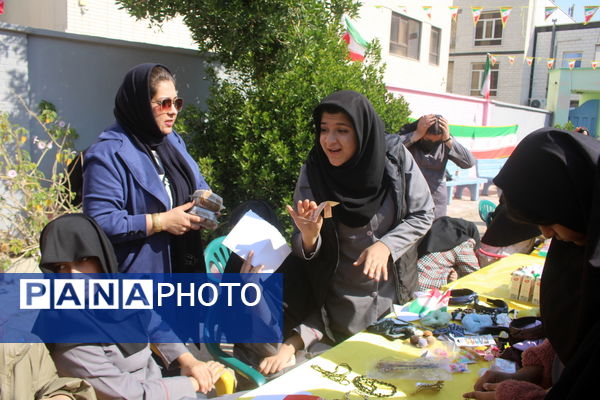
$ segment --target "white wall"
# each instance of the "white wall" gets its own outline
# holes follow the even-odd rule
[[[517,132],[519,140],[533,131],[549,125],[552,113],[546,110],[511,104],[494,101],[487,102],[483,99],[467,96],[433,93],[411,89],[387,87],[389,91],[396,96],[402,95],[409,105],[411,112],[411,117],[418,118],[423,115],[433,113],[443,115],[451,125],[485,126],[504,126],[517,124],[519,127]]]
[[[360,17],[353,22],[357,29],[366,40],[376,39],[380,42],[382,50],[382,61],[387,64],[384,78],[386,83],[391,86],[412,87],[437,92],[444,92],[446,87],[446,81],[451,18],[448,6],[452,5],[452,0],[436,0],[435,2],[425,3],[419,0],[396,1],[392,0],[383,0],[379,1],[364,1],[359,13]],[[389,44],[392,11],[421,22],[421,40],[419,61],[389,53]],[[432,26],[441,29],[440,58],[438,65],[429,64],[429,54],[430,34]],[[432,4],[431,21],[421,6]]]
[[[138,21],[132,17],[124,10],[120,9],[114,0],[7,0],[5,4],[5,13],[0,16],[0,22],[51,30],[145,43],[193,49],[197,48],[192,39],[191,34],[183,22],[181,17],[163,23],[161,27],[155,26],[149,26],[149,22],[145,20]]]

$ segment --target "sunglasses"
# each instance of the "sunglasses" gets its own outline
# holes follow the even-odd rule
[[[152,102],[160,106],[162,111],[169,111],[172,107],[174,105],[176,110],[179,111],[182,109],[183,105],[183,99],[181,98],[175,98],[174,100],[170,98],[169,98],[158,101],[154,101]]]

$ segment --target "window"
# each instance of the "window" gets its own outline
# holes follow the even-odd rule
[[[582,56],[582,52],[564,52],[563,55],[562,59],[561,68],[569,68],[569,60],[575,60],[575,68],[580,68],[581,66]]]
[[[433,27],[431,27],[430,43],[429,52],[429,63],[432,64],[439,65],[441,33],[441,29]]]
[[[454,61],[449,61],[448,64],[447,79],[446,92],[451,93],[453,92],[453,85],[454,65]]]
[[[502,25],[500,12],[496,11],[492,11],[488,12],[482,12],[480,18],[475,27],[475,46],[500,45],[502,40]]]
[[[483,76],[485,65],[485,63],[472,63],[471,84],[470,96],[481,96],[480,92],[482,83]],[[496,65],[492,66],[490,72],[491,74],[490,97],[497,95],[499,67],[499,63],[494,64]]]
[[[420,22],[396,13],[392,13],[390,37],[390,53],[415,59],[419,59],[420,45],[420,38],[421,24]]]

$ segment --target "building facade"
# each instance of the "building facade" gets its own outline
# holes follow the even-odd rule
[[[591,69],[594,61],[600,62],[600,22],[596,21],[585,25],[581,23],[539,27],[535,28],[535,46],[532,53],[535,59],[530,87],[532,105],[552,109],[556,105],[547,103],[547,97],[550,86],[555,86],[559,84],[558,80],[549,79],[549,72],[558,69],[573,70],[573,74],[586,69]],[[583,104],[581,87],[569,92],[569,98],[561,101],[569,107],[573,108]],[[600,91],[600,78],[589,82],[585,85],[591,91]],[[552,68],[547,67],[549,59],[555,59]],[[600,68],[596,73],[589,74],[590,77],[596,75],[600,76]],[[572,69],[568,67],[571,60],[573,62]]]
[[[354,21],[355,26],[367,41],[375,39],[380,43],[382,60],[386,65],[384,80],[388,86],[420,89],[435,92],[445,92],[447,71],[451,21],[449,8],[452,4],[452,0],[436,0],[428,10],[420,0],[395,1],[389,0],[365,1],[360,9],[358,18]]]
[[[555,6],[551,0],[488,0],[478,3],[482,7],[478,22],[475,23],[473,10],[474,2],[465,0],[455,0],[454,5],[459,7],[457,21],[453,24],[450,42],[448,74],[448,92],[463,95],[481,97],[480,91],[487,54],[492,54],[494,62],[491,71],[491,99],[507,103],[529,105],[529,83],[531,79],[531,69],[525,58],[530,56],[533,47],[535,26],[552,25],[554,19],[558,23],[573,22],[572,18],[559,9],[555,10],[549,18],[545,19],[545,6]],[[500,8],[511,7],[509,17],[503,22]]]
[[[114,0],[22,0],[14,1],[5,1],[4,14],[0,15],[0,22],[41,29],[121,40],[191,49],[197,48],[192,39],[191,33],[180,17],[165,22],[160,26],[150,26],[148,21],[138,20],[128,14],[126,10],[120,9]]]

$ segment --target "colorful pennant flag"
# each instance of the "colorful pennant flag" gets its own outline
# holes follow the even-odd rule
[[[345,19],[347,31],[343,36],[344,41],[348,44],[349,58],[354,61],[363,61],[368,43],[366,42],[351,23],[347,16]]]
[[[4,0],[0,0],[0,15],[4,13]]]
[[[431,12],[432,6],[422,6],[422,7],[424,11],[428,17],[430,20],[431,18]]]
[[[553,58],[548,58],[547,61],[547,65],[548,69],[552,69],[554,65],[555,59]]]
[[[531,66],[533,62],[534,58],[535,57],[526,57],[526,61],[529,67],[530,66]]]
[[[512,10],[512,7],[500,7],[501,19],[502,25],[504,28],[509,17]]]
[[[600,6],[584,6],[584,20],[583,24],[586,25],[591,19],[597,11]]]
[[[514,64],[515,60],[515,56],[507,56],[508,60],[508,62],[512,65]]]
[[[597,66],[599,65],[600,61],[592,61],[591,64],[593,70],[596,70]]]
[[[486,58],[486,62],[482,79],[482,85],[480,91],[481,94],[484,98],[489,99],[491,88],[491,72],[490,74],[491,66],[491,56],[488,52],[488,54]]]
[[[473,18],[474,25],[476,25],[480,18],[483,7],[471,7]]]
[[[573,60],[568,60],[568,66],[570,70],[574,69],[576,62],[576,60],[572,59]]]
[[[547,6],[546,8],[545,6],[544,17],[545,22],[554,12],[558,7],[556,6]]]
[[[459,7],[457,6],[449,6],[449,8],[451,15],[452,20],[456,22],[457,20],[458,13]]]

